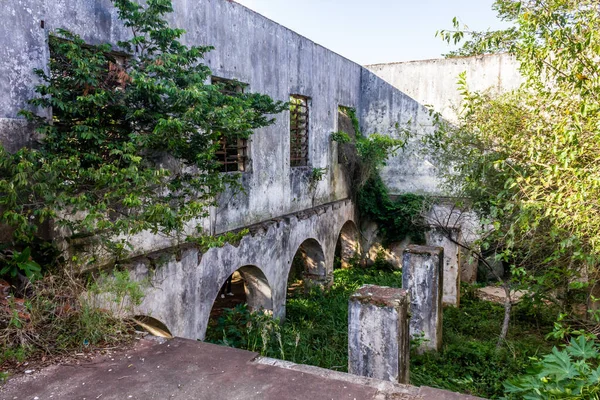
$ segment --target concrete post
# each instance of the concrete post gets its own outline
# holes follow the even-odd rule
[[[420,352],[431,350],[440,350],[442,343],[442,298],[443,266],[444,250],[440,247],[410,245],[403,253],[403,288],[408,291],[411,303],[410,308],[411,317],[410,324],[410,334],[412,338],[420,338],[424,339],[419,348]]]
[[[364,285],[353,294],[349,301],[349,341],[348,345],[349,357],[349,373],[356,375],[409,384],[409,360],[410,348],[409,325],[409,315],[408,311],[410,300],[407,291],[399,288],[382,287],[373,285]]]
[[[450,228],[432,227],[426,234],[426,241],[428,246],[442,247],[444,251],[443,274],[443,296],[442,300],[443,304],[450,305],[458,307],[460,302],[461,262],[461,247],[457,244],[461,239],[461,231],[457,228]]]

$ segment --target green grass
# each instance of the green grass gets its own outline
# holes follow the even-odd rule
[[[546,341],[543,337],[553,329],[553,318],[549,311],[539,313],[530,305],[519,305],[515,307],[508,337],[503,347],[498,352],[496,345],[502,322],[504,310],[502,305],[486,302],[467,295],[462,298],[460,308],[448,307],[444,310],[443,333],[443,346],[440,352],[421,355],[411,354],[411,383],[419,386],[424,385],[491,398],[498,398],[504,394],[503,383],[508,379],[524,373],[531,362],[530,357],[547,353],[551,350],[553,343]]]
[[[529,357],[546,353],[551,349],[552,343],[544,341],[544,335],[552,330],[553,316],[547,312],[540,314],[530,305],[519,306],[515,308],[507,342],[500,351],[496,351],[496,343],[503,317],[503,306],[475,299],[471,290],[465,290],[460,308],[449,307],[444,310],[443,348],[440,352],[421,355],[411,354],[411,383],[441,388],[491,398],[499,398],[503,393],[503,382],[507,379],[523,373],[530,363]],[[375,284],[383,286],[401,287],[401,273],[369,269],[335,270],[335,279],[332,288],[325,292],[314,290],[308,294],[298,292],[287,300],[287,320],[281,325],[271,322],[268,317],[249,313],[244,305],[225,313],[216,326],[211,327],[207,333],[208,341],[256,351],[266,356],[281,358],[297,363],[313,365],[341,371],[347,371],[347,325],[349,296],[362,284]]]

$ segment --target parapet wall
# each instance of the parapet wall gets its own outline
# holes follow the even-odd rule
[[[508,54],[499,54],[471,57],[463,57],[368,65],[367,69],[418,103],[422,108],[417,114],[416,125],[412,130],[416,135],[411,142],[405,152],[390,160],[381,175],[393,194],[399,194],[411,192],[434,195],[443,195],[439,188],[435,165],[422,150],[419,143],[421,135],[429,132],[433,129],[428,111],[422,109],[428,107],[441,114],[443,118],[452,123],[457,122],[462,100],[457,84],[459,73],[466,72],[468,85],[471,90],[478,91],[488,90],[498,93],[514,90],[524,81],[519,73],[517,61]]]

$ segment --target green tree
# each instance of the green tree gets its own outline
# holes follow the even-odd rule
[[[503,101],[507,107],[516,107],[524,114],[519,129],[512,129],[496,141],[503,145],[513,164],[527,169],[516,173],[514,185],[518,187],[522,200],[528,204],[541,209],[560,227],[582,238],[597,252],[600,248],[600,233],[598,197],[600,186],[600,166],[598,160],[600,142],[598,134],[600,105],[598,99],[600,92],[600,68],[597,62],[600,52],[600,12],[597,0],[498,0],[493,4],[501,18],[514,24],[512,28],[497,32],[479,32],[445,31],[439,32],[446,41],[460,40],[467,34],[466,49],[471,50],[466,54],[495,52],[499,41],[505,44],[500,47],[509,51],[518,61],[525,83],[511,98]],[[477,113],[486,104],[470,102],[468,112]],[[503,123],[495,130],[501,133],[504,128]]]
[[[131,38],[118,44],[116,49],[108,44],[90,46],[77,35],[65,30],[58,30],[49,39],[51,54],[49,73],[36,70],[43,83],[36,88],[38,96],[30,101],[31,106],[52,110],[52,119],[47,119],[30,111],[22,111],[22,115],[36,124],[40,140],[35,148],[23,148],[12,155],[0,147],[0,223],[10,226],[12,234],[0,245],[6,258],[38,240],[49,239],[43,228],[49,220],[61,230],[72,249],[82,242],[92,241],[105,250],[110,257],[119,257],[130,248],[127,238],[144,230],[178,237],[185,233],[187,222],[206,216],[208,207],[215,204],[218,194],[228,185],[236,185],[237,175],[219,173],[219,165],[215,156],[221,137],[230,140],[249,137],[255,129],[270,125],[274,120],[268,115],[280,112],[287,106],[264,95],[252,93],[225,94],[219,85],[206,84],[212,71],[201,61],[211,47],[187,46],[180,42],[184,30],[169,27],[164,15],[173,11],[170,0],[148,0],[143,6],[129,0],[113,0],[120,19],[131,31]]]
[[[443,166],[449,186],[459,195],[472,199],[475,207],[494,229],[483,239],[483,246],[496,246],[498,257],[511,267],[510,280],[537,293],[550,294],[552,289],[565,288],[557,293],[567,297],[569,281],[584,268],[596,266],[600,247],[600,209],[596,200],[600,194],[599,134],[600,118],[598,98],[600,86],[600,71],[596,61],[600,53],[600,13],[597,0],[496,0],[494,6],[500,18],[512,24],[507,30],[482,32],[464,31],[454,19],[455,30],[438,32],[445,41],[464,44],[462,48],[449,56],[493,53],[508,51],[519,63],[524,82],[518,90],[502,95],[470,92],[464,74],[459,81],[465,102],[459,123],[451,126],[438,119],[438,131],[429,138],[439,155],[439,165]],[[568,297],[562,299],[563,306],[568,303]]]

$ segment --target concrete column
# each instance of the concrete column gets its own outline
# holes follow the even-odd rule
[[[364,285],[353,294],[349,301],[349,341],[348,345],[349,357],[349,373],[362,376],[409,384],[409,356],[410,352],[409,321],[408,309],[410,301],[407,291],[399,288],[382,287],[373,285]]]
[[[433,246],[442,247],[444,256],[443,269],[443,304],[450,305],[458,307],[460,302],[461,263],[460,257],[461,253],[461,247],[457,244],[461,239],[461,231],[457,228],[450,228],[432,227],[426,234],[426,242],[428,246]]]
[[[440,350],[442,342],[442,297],[443,267],[444,249],[440,247],[410,245],[403,253],[403,288],[408,291],[411,303],[410,308],[411,317],[410,324],[410,334],[412,338],[420,338],[424,340],[419,347],[419,351]]]

